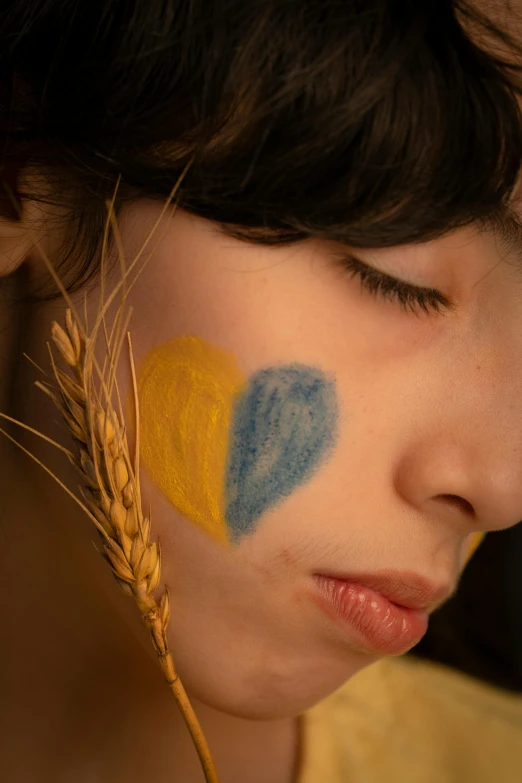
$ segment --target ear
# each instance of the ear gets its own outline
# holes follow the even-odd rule
[[[12,273],[23,263],[34,244],[34,232],[29,229],[24,219],[12,219],[0,215],[0,278],[8,275]]]
[[[35,243],[34,221],[29,220],[29,205],[24,203],[17,194],[19,185],[23,175],[23,168],[18,161],[8,165],[4,164],[0,172],[0,278],[13,273],[24,261]]]

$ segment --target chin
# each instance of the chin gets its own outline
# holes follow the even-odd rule
[[[315,663],[308,656],[280,659],[276,663],[267,656],[264,662],[248,661],[244,658],[217,654],[208,656],[204,653],[193,656],[185,666],[181,660],[176,666],[189,697],[217,711],[247,720],[274,720],[295,717],[309,709],[335,691],[353,676],[378,659],[354,651],[351,655],[345,648],[342,657],[323,655],[316,658]]]

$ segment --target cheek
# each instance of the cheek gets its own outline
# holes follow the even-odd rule
[[[245,379],[233,355],[194,337],[182,337],[153,349],[140,369],[138,385],[141,426],[141,454],[144,465],[152,479],[181,513],[222,544],[237,544],[245,534],[253,533],[261,515],[311,478],[332,452],[338,433],[338,406],[334,380],[317,368],[295,363],[264,369]]]

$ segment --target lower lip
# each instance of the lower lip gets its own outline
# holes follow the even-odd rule
[[[366,651],[383,655],[399,655],[405,653],[419,642],[426,633],[428,626],[428,613],[411,609],[393,603],[377,592],[362,585],[331,577],[317,575],[313,578],[316,585],[312,595],[321,608],[344,627],[355,642]]]

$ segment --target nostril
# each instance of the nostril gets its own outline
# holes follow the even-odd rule
[[[457,506],[463,510],[467,515],[475,516],[475,510],[471,504],[466,500],[460,496],[451,494],[441,494],[436,496],[436,498],[452,504]]]

